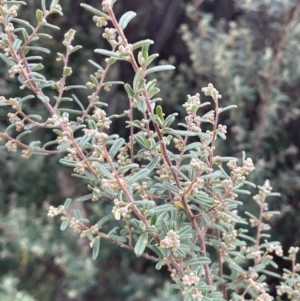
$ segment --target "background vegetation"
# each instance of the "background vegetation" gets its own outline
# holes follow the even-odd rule
[[[137,11],[137,16],[127,28],[127,38],[133,42],[145,38],[153,39],[155,43],[150,51],[160,53],[160,58],[171,62],[178,67],[175,72],[161,75],[161,97],[165,100],[162,104],[165,113],[171,113],[173,107],[180,107],[188,93],[192,95],[212,81],[223,96],[222,101],[224,105],[237,104],[240,109],[229,113],[223,123],[228,125],[229,133],[226,144],[220,146],[223,155],[240,156],[241,150],[246,150],[248,156],[253,158],[256,164],[255,183],[262,184],[265,178],[270,178],[274,189],[282,194],[281,199],[272,206],[284,213],[280,218],[272,221],[273,238],[282,241],[283,246],[300,245],[299,238],[300,221],[298,217],[299,207],[300,173],[299,151],[299,84],[300,70],[299,43],[300,36],[299,1],[284,1],[280,0],[196,1],[170,0],[140,1],[124,0],[116,3],[117,15],[129,10]],[[154,276],[154,267],[143,259],[136,260],[134,254],[109,244],[103,245],[96,264],[92,263],[89,247],[83,242],[78,244],[70,232],[60,232],[57,223],[46,218],[46,209],[50,204],[57,206],[67,197],[76,197],[83,193],[85,188],[69,177],[62,166],[53,163],[58,161],[50,157],[33,157],[26,161],[10,153],[1,150],[0,167],[0,300],[105,300],[126,300],[130,301],[147,300],[181,300],[172,293],[162,271],[160,277]],[[86,63],[86,57],[93,57],[93,49],[103,47],[99,32],[93,25],[90,17],[79,5],[81,1],[67,0],[61,2],[65,16],[54,21],[62,30],[55,35],[51,47],[54,51],[44,60],[45,70],[49,77],[60,77],[59,65],[53,64],[55,53],[61,51],[63,35],[70,27],[77,31],[76,44],[85,45],[85,49],[77,53],[71,60],[74,74],[80,74],[80,78],[72,77],[73,83],[88,81],[89,68]],[[0,94],[10,98],[18,88],[18,83],[8,77],[4,63],[0,62]],[[122,100],[128,98],[122,89],[113,88],[109,95],[109,112],[122,112]],[[111,76],[123,80],[133,75],[131,69],[116,63]],[[27,0],[28,6],[22,10],[28,20],[35,18],[33,13],[40,5],[39,1]],[[81,209],[90,215],[98,211],[110,211],[103,203],[97,208],[87,206]],[[6,111],[0,110],[0,128],[5,128]],[[116,123],[118,133],[125,135],[124,126]],[[96,5],[97,1],[89,0],[87,4]]]

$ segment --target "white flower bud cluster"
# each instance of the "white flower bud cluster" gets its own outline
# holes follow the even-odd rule
[[[126,58],[130,58],[128,57],[132,54],[133,48],[132,44],[129,44],[125,46],[121,45],[120,46],[119,44],[118,51],[120,55],[121,56]]]
[[[74,169],[73,169],[75,173],[77,173],[81,175],[83,175],[85,171],[85,163],[81,161],[77,163],[76,164]]]
[[[200,279],[197,275],[194,274],[196,273],[191,272],[188,276],[187,274],[182,277],[182,284],[185,286],[190,287],[192,285],[197,285],[199,283]]]
[[[288,253],[289,253],[289,257],[292,258],[294,258],[299,251],[299,247],[290,247]]]
[[[201,171],[203,169],[204,165],[205,164],[201,161],[199,161],[195,159],[191,159],[190,164],[190,166],[194,168],[198,171]]]
[[[218,127],[217,131],[223,134],[226,134],[227,132],[227,126],[219,124]]]
[[[184,189],[182,195],[185,195],[188,199],[192,199],[198,192],[200,190],[204,187],[204,179],[202,179],[198,177],[194,183],[190,182],[192,181],[188,181],[182,184],[186,187],[188,188]]]
[[[133,183],[131,186],[132,190],[138,192],[141,198],[143,199],[147,199],[149,198],[149,194],[147,184],[146,182],[143,182],[142,185],[141,185],[137,183]]]
[[[248,279],[249,284],[254,290],[255,292],[260,294],[264,294],[266,293],[265,288],[266,286],[267,288],[267,284],[265,282],[261,283],[255,281],[251,278]]]
[[[204,87],[200,90],[202,90],[206,96],[211,96],[214,100],[216,102],[223,97],[221,96],[223,95],[219,94],[219,91],[215,89],[211,83],[206,87]]]
[[[48,118],[47,123],[52,124],[57,127],[63,122],[62,118],[55,114],[53,114],[52,117]]]
[[[131,160],[129,159],[128,150],[129,150],[128,146],[124,145],[126,146],[121,147],[119,151],[119,154],[117,155],[118,161],[117,161],[120,166],[124,166],[128,164],[130,164]]]
[[[175,145],[175,148],[179,150],[180,151],[182,150],[183,144],[183,139],[174,138],[173,140]]]
[[[99,188],[98,187],[94,187],[92,193],[93,193],[92,200],[93,202],[98,201],[101,196],[101,192]]]
[[[108,42],[113,46],[115,46],[119,43],[116,40],[117,32],[115,28],[105,28],[104,33],[102,35],[103,38],[108,40]]]
[[[241,180],[245,180],[244,175],[247,175],[255,169],[254,165],[251,158],[246,158],[248,159],[244,160],[243,167],[241,167],[237,166],[237,160],[230,160],[227,164],[228,167],[231,171],[232,169],[232,174],[236,177]]]
[[[166,180],[170,179],[171,175],[171,172],[170,171],[165,164],[162,164],[160,169],[155,172],[159,175],[159,176],[162,182],[166,181]]]
[[[160,247],[163,249],[172,249],[173,253],[174,252],[180,247],[180,238],[178,234],[175,232],[176,231],[170,230],[165,237],[165,238],[160,241]]]
[[[9,152],[16,153],[17,151],[17,146],[15,142],[13,141],[8,141],[5,145],[8,151]]]
[[[21,5],[12,5],[10,6],[6,4],[1,5],[2,7],[3,16],[4,15],[12,15],[13,17],[17,17],[17,12],[20,6]],[[1,23],[4,21],[0,20],[2,21]]]
[[[278,257],[282,257],[283,256],[283,252],[282,247],[281,245],[270,245],[269,247],[268,245],[267,251],[270,253],[275,252],[275,253]]]
[[[98,128],[103,129],[109,129],[111,122],[111,120],[110,119],[106,117],[106,112],[103,110],[99,108],[95,108],[94,113],[92,116],[95,121],[96,121],[97,125]]]
[[[199,93],[195,93],[197,94],[193,96],[189,95],[188,94],[188,98],[187,102],[182,105],[182,106],[186,108],[186,111],[188,115],[195,115],[201,103],[200,100],[200,95]]]
[[[18,116],[17,117],[18,113],[11,113],[11,112],[7,114],[9,118],[9,121],[16,126],[16,131],[22,131],[20,130],[24,127],[24,123],[23,120],[21,120]]]
[[[14,78],[16,74],[20,74],[22,72],[23,66],[22,64],[19,64],[12,66],[8,71],[10,78]]]
[[[80,221],[78,220],[74,217],[73,216],[70,220],[70,228],[73,229],[74,232],[78,234],[82,233],[81,232],[81,228]],[[61,217],[61,220],[65,220],[69,218],[66,217]]]
[[[107,21],[105,17],[95,16],[93,16],[93,20],[96,24],[97,27],[102,27],[107,25]]]
[[[48,214],[46,214],[50,217],[53,217],[59,215],[59,214],[63,214],[65,211],[65,210],[64,206],[58,207],[60,208],[55,208],[54,206],[50,206],[48,209]]]
[[[233,246],[232,243],[237,237],[237,231],[235,230],[231,230],[233,231],[229,234],[223,233],[223,239],[225,242],[227,246]]]
[[[130,205],[132,204],[127,204],[122,201],[120,201],[117,199],[115,199],[114,202],[115,206],[113,207],[112,212],[116,220],[120,220],[122,218],[120,217],[127,218],[125,217],[130,217],[131,212]]]
[[[32,155],[33,154],[31,149],[25,149],[27,150],[22,150],[22,157],[26,159],[29,159]]]

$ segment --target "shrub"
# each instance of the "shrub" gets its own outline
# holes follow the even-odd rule
[[[205,96],[205,102],[201,102],[199,93],[188,95],[184,107],[186,116],[182,122],[174,126],[177,113],[164,114],[162,107],[156,103],[162,100],[158,96],[157,79],[148,80],[148,75],[175,69],[170,65],[151,66],[158,54],[149,54],[149,48],[153,41],[147,39],[130,44],[125,35],[127,25],[136,15],[130,11],[121,16],[118,22],[113,10],[114,0],[103,0],[101,9],[82,3],[82,7],[93,14],[93,19],[97,27],[105,27],[102,36],[110,45],[110,49],[95,49],[96,53],[106,57],[104,66],[93,60],[88,60],[96,70],[85,85],[68,85],[73,70],[69,63],[70,57],[80,54],[81,45],[73,45],[76,30],[70,29],[65,33],[63,43],[65,51],[57,54],[57,61],[63,63],[60,80],[50,80],[43,72],[42,57],[34,53],[48,53],[49,49],[36,42],[43,38],[51,38],[48,32],[42,33],[43,29],[60,29],[49,22],[49,15],[62,13],[58,1],[53,0],[49,7],[43,0],[41,8],[36,11],[36,21],[34,25],[18,17],[18,11],[23,1],[0,1],[0,8],[2,28],[0,57],[9,67],[8,72],[11,78],[18,77],[21,90],[29,91],[26,96],[0,97],[0,105],[9,107],[8,118],[9,125],[0,135],[8,152],[15,153],[20,149],[24,159],[39,155],[56,155],[60,163],[73,171],[72,175],[87,185],[89,193],[74,199],[75,203],[92,202],[94,207],[102,209],[89,216],[88,212],[75,208],[70,197],[59,207],[49,206],[48,217],[60,216],[62,232],[69,227],[80,237],[89,241],[93,260],[98,257],[104,240],[114,244],[154,263],[157,270],[166,267],[174,284],[173,288],[178,289],[185,300],[273,300],[268,293],[267,275],[282,279],[277,289],[278,301],[285,293],[289,299],[298,300],[300,296],[299,285],[299,266],[296,262],[297,247],[290,247],[286,260],[290,261],[291,269],[285,270],[283,276],[272,270],[277,267],[272,254],[282,257],[283,253],[280,243],[270,238],[268,221],[278,212],[268,210],[267,198],[279,195],[272,191],[269,181],[258,187],[259,191],[253,198],[259,209],[258,216],[246,211],[247,219],[242,218],[237,211],[238,205],[243,206],[240,195],[250,195],[249,189],[256,186],[245,178],[255,169],[251,159],[243,153],[241,162],[235,157],[218,155],[218,140],[226,140],[227,127],[219,122],[221,113],[234,109],[236,105],[222,106],[222,96],[211,83],[201,89]],[[128,98],[127,107],[122,114],[107,115],[105,108],[110,104],[105,93],[114,85],[123,85]],[[118,62],[131,64],[135,76],[126,82],[106,80],[111,67]],[[129,132],[125,138],[108,131],[114,122],[120,123],[121,118]],[[76,96],[76,89],[91,89],[86,101]],[[33,140],[39,130],[48,133],[43,136],[47,138],[55,134],[54,138],[41,141]],[[38,103],[45,108],[44,113],[36,114],[35,107]],[[74,102],[78,108],[68,107],[67,102]],[[254,228],[254,236],[249,236],[249,226]],[[209,106],[209,110],[201,113],[202,108]],[[103,204],[110,208],[108,213]]]

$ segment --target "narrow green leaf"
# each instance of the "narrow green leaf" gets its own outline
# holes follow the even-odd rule
[[[114,240],[118,241],[122,243],[126,243],[127,239],[121,236],[113,234],[110,234],[109,237]]]
[[[71,198],[67,198],[63,206],[65,207],[63,208],[67,211],[72,201],[72,199]]]
[[[137,108],[139,111],[144,113],[145,111],[146,113],[147,107],[146,102],[144,98],[139,98],[137,101]]]
[[[97,9],[96,9],[93,7],[84,3],[81,3],[80,6],[96,15],[106,18],[109,18],[109,16],[103,12]]]
[[[50,100],[48,96],[44,95],[40,95],[42,94],[36,96],[44,103],[48,103]]]
[[[118,59],[124,60],[124,58],[120,57],[121,56],[117,53],[113,51],[111,51],[104,49],[95,49],[94,52],[97,53],[107,56],[112,57]]]
[[[147,40],[142,40],[137,42],[132,45],[133,50],[135,50],[144,46],[145,45],[149,45],[154,43],[155,42],[149,39],[145,39]]]
[[[34,27],[27,21],[20,19],[16,18],[12,18],[11,21],[12,21],[27,27],[31,29],[33,31],[34,31]],[[11,3],[13,2],[8,2]]]
[[[45,38],[52,39],[52,36],[48,34],[44,33],[39,33],[38,32],[37,37],[41,38]]]
[[[134,97],[134,95],[135,95],[133,90],[130,85],[126,83],[124,86],[125,89],[127,93],[130,97]]]
[[[80,45],[76,45],[75,47],[74,45],[70,51],[70,55],[71,54],[82,48],[82,46]]]
[[[26,135],[32,133],[30,132],[32,131],[29,130],[25,131],[18,135],[15,139],[19,141],[22,137]]]
[[[173,191],[173,192],[177,193],[179,192],[179,188],[178,187],[167,182],[163,182],[162,185],[163,187],[169,191]]]
[[[95,260],[96,260],[96,259],[98,256],[100,248],[100,238],[98,235],[93,241],[92,259]]]
[[[69,224],[69,219],[64,220],[61,224],[60,229],[61,231],[65,231]]]
[[[52,52],[48,49],[43,47],[31,46],[26,46],[27,47],[24,49],[28,50],[35,51],[39,51],[49,54]]]
[[[156,253],[157,256],[161,259],[165,258],[164,257],[164,255],[160,248],[156,245],[150,245],[149,248],[155,253]]]
[[[31,64],[29,65],[32,71],[38,71],[44,69],[44,65],[40,63],[36,64]]]
[[[63,165],[70,167],[75,167],[77,162],[66,159],[60,159],[59,162]]]
[[[38,9],[36,11],[36,18],[39,23],[43,22],[44,15],[42,10]]]
[[[98,162],[94,162],[94,163],[100,171],[101,173],[102,174],[109,179],[114,179],[114,177],[110,171],[103,165],[103,162],[102,164]]]
[[[112,158],[117,154],[124,143],[125,141],[125,139],[121,138],[117,138],[119,139],[116,139],[110,148],[109,153],[109,154],[111,157]]]
[[[155,269],[158,270],[160,270],[162,267],[163,266],[166,264],[164,260],[159,261],[155,266]]]
[[[42,8],[44,12],[46,11],[46,7],[45,0],[42,0],[41,2]]]
[[[139,92],[139,85],[142,79],[143,79],[142,74],[142,70],[140,67],[136,72],[135,77],[134,75],[133,85],[133,89],[135,93]]]
[[[132,176],[127,182],[128,185],[130,185],[139,181],[146,177],[150,172],[147,168],[145,168],[140,170]]]
[[[16,65],[16,63],[8,58],[8,57],[1,53],[0,54],[0,58],[7,64],[12,67],[12,66]]]
[[[150,46],[149,44],[148,44],[146,44],[142,46],[142,52],[141,50],[142,56],[142,57],[146,62],[148,58],[149,45]]]
[[[220,112],[224,112],[225,111],[233,108],[237,108],[237,106],[235,105],[230,105],[223,108],[220,108]]]
[[[70,85],[72,86],[67,86],[65,87],[65,91],[68,91],[72,89],[86,89],[88,88],[84,85]]]
[[[211,261],[208,257],[202,256],[200,257],[192,258],[185,261],[185,264],[190,266],[193,265],[197,265],[197,266],[205,264],[210,264],[211,262]]]
[[[122,81],[107,81],[109,82],[105,82],[104,84],[113,85],[124,85],[124,82]]]
[[[158,213],[170,211],[174,209],[174,206],[170,204],[165,204],[158,206],[148,211],[151,211],[152,215],[154,213]]]
[[[88,62],[98,69],[103,70],[103,68],[98,64],[92,60],[89,59]]]
[[[81,219],[81,213],[79,209],[74,209],[74,215],[77,220]]]
[[[174,70],[175,68],[174,66],[170,65],[158,65],[160,66],[156,66],[148,69],[146,72],[147,75],[155,72],[165,71],[170,70]]]
[[[155,157],[157,158],[152,159],[146,167],[150,172],[155,168],[160,161],[162,159],[159,157]]]
[[[60,27],[54,25],[49,23],[45,23],[43,26],[49,27],[49,28],[53,29],[60,30]]]
[[[138,258],[139,257],[143,254],[143,253],[147,245],[148,241],[148,234],[146,233],[142,233],[138,239],[134,248],[134,252]]]
[[[112,219],[112,216],[110,215],[109,215],[102,217],[97,223],[97,225],[100,227],[102,227],[103,224]]]
[[[75,202],[82,202],[92,199],[93,193],[91,193],[80,197],[76,199],[75,198]]]
[[[135,163],[131,163],[133,164],[129,164],[118,168],[117,172],[120,174],[120,173],[124,173],[128,171],[129,170],[139,168],[139,164]]]
[[[158,54],[153,54],[149,56],[146,60],[146,64],[147,66],[151,64],[154,60],[156,58],[160,55]]]
[[[91,120],[88,120],[88,124],[89,128],[93,130],[97,130],[97,125],[93,119],[89,119]]]
[[[208,135],[202,132],[196,132],[180,130],[176,130],[169,128],[165,128],[163,129],[164,133],[173,135],[184,136],[199,136],[207,140],[211,139],[210,138]]]
[[[132,11],[129,11],[122,15],[119,21],[119,23],[120,27],[124,30],[127,26],[130,21],[136,16],[136,13]]]
[[[156,112],[157,116],[161,119],[162,122],[164,122],[164,119],[163,114],[164,116],[162,109],[162,108],[160,105],[156,107]]]
[[[148,93],[149,98],[151,98],[156,95],[156,94],[160,92],[160,89],[156,87],[155,87],[151,89]]]
[[[22,44],[22,40],[18,39],[16,39],[13,43],[12,45],[13,49],[17,52]]]
[[[84,111],[84,107],[80,101],[77,97],[76,95],[72,94],[72,96],[75,101],[79,106],[82,110],[83,111]]]
[[[230,258],[226,258],[227,263],[228,261],[229,266],[231,269],[240,273],[243,273],[244,271],[235,261]]]
[[[140,136],[142,135],[135,134],[134,137],[136,142],[141,146],[146,149],[148,148],[147,146],[145,137]]]

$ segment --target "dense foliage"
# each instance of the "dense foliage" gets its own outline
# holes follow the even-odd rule
[[[0,96],[2,150],[0,160],[4,167],[1,171],[1,246],[0,261],[2,278],[0,295],[2,299],[27,300],[98,300],[101,295],[107,300],[140,300],[271,300],[275,294],[294,300],[299,300],[299,265],[295,263],[298,248],[288,247],[284,274],[275,270],[283,252],[279,242],[269,236],[269,220],[276,226],[281,221],[272,217],[279,212],[268,209],[267,199],[277,195],[264,178],[268,177],[283,194],[281,206],[270,206],[295,215],[296,202],[291,210],[288,202],[297,200],[297,145],[292,144],[294,132],[288,130],[298,117],[297,101],[290,101],[296,94],[299,64],[295,64],[298,41],[297,30],[300,5],[296,2],[269,1],[262,4],[258,1],[237,1],[236,6],[237,14],[234,21],[214,20],[211,14],[200,13],[201,0],[185,6],[189,25],[181,25],[180,32],[190,52],[191,67],[184,56],[176,70],[168,63],[153,64],[158,55],[150,53],[153,41],[146,38],[132,43],[143,29],[132,11],[121,14],[122,7],[110,0],[103,1],[102,7],[82,3],[74,8],[83,17],[79,20],[58,17],[64,11],[57,1],[27,2],[27,9],[23,9],[24,1],[0,1],[1,26],[0,58],[8,67],[3,68],[3,90]],[[74,28],[51,36],[58,25],[63,28],[71,23]],[[262,183],[252,202],[249,196],[255,186],[252,181]],[[47,218],[45,212],[49,207],[48,216],[60,215],[61,222]],[[96,26],[84,26],[91,16],[82,9],[92,13],[91,17]],[[102,38],[92,42],[84,33]],[[158,35],[159,45],[164,45],[166,39]],[[249,156],[259,161],[256,170]],[[224,97],[212,85],[207,82],[214,82]],[[277,284],[268,276],[279,278]],[[71,11],[66,0],[66,12]],[[168,61],[177,64],[172,56]],[[63,39],[63,47],[56,44]],[[31,9],[36,9],[34,20]],[[152,288],[159,288],[155,295]],[[27,290],[32,297],[20,290]],[[62,198],[67,198],[62,207]]]

